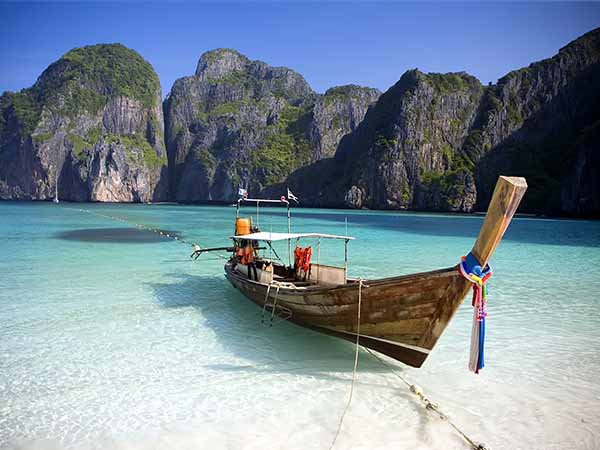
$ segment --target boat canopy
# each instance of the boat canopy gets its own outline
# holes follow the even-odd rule
[[[303,238],[316,238],[349,240],[354,240],[354,237],[333,235],[329,234],[313,233],[289,233],[267,232],[258,232],[249,234],[236,236],[232,236],[233,239],[241,239],[255,241],[266,241],[270,242]]]

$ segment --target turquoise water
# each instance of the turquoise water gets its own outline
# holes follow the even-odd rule
[[[233,227],[234,208],[202,206],[0,203],[0,448],[107,448],[328,449],[348,396],[354,356],[353,345],[282,322],[270,329],[260,326],[260,310],[229,286],[222,274],[222,259],[205,254],[196,262],[189,260],[190,247],[95,214],[113,215],[164,230],[205,246],[224,246]],[[600,351],[600,222],[515,219],[492,261],[486,367],[479,377],[467,371],[471,311],[465,302],[422,369],[415,370],[396,363],[401,374],[422,387],[470,436],[494,449],[594,449],[600,447]],[[479,217],[403,213],[298,209],[292,230],[343,234],[347,217],[348,233],[358,238],[350,244],[350,274],[367,278],[449,267],[471,248],[483,219]],[[354,396],[335,449],[467,449],[449,426],[425,411],[394,375],[362,350]],[[264,209],[260,218],[263,230],[284,231],[286,217],[280,209]],[[342,264],[343,244],[334,242],[323,244],[322,261]],[[286,259],[285,245],[275,248]],[[76,209],[88,208],[93,215]]]

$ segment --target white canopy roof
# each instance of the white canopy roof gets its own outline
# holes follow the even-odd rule
[[[315,233],[288,233],[266,232],[259,232],[245,235],[233,236],[234,239],[242,239],[256,241],[276,241],[303,238],[320,238],[331,239],[354,240],[354,237]]]

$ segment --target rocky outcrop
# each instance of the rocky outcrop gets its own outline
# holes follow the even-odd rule
[[[300,75],[286,67],[272,67],[260,61],[252,61],[234,50],[218,49],[202,54],[195,75],[177,80],[164,105],[166,121],[167,143],[171,173],[171,193],[176,200],[185,202],[204,201],[230,201],[235,199],[240,186],[256,192],[281,181],[294,170],[333,153],[341,137],[356,128],[369,106],[380,95],[377,90],[352,86],[331,89],[323,96],[316,95]]]
[[[584,130],[579,139],[575,142],[570,150],[574,156],[574,160],[568,173],[560,186],[562,212],[575,216],[591,216],[600,219],[600,176],[597,176],[600,172],[600,119],[595,124]]]
[[[307,164],[311,159],[311,149],[307,132],[311,106],[316,96],[310,87],[300,75],[290,69],[270,66],[260,61],[252,61],[234,50],[218,49],[202,54],[195,75],[177,80],[164,104],[171,179],[171,195],[178,201],[188,202],[212,200],[233,200],[240,185],[255,192],[267,185],[281,180],[294,169]]]
[[[363,119],[369,107],[375,103],[381,94],[380,90],[353,85],[346,85],[328,89],[325,94],[319,97],[314,107],[309,131],[310,139],[314,146],[313,162],[322,158],[334,156],[337,147],[343,136],[355,130]]]
[[[157,75],[138,54],[120,45],[98,45],[72,50],[48,68],[31,88],[0,96],[0,199],[50,199],[58,185],[59,197],[78,201],[149,201],[169,198],[180,202],[233,201],[240,186],[257,195],[280,196],[288,186],[302,198],[302,205],[390,209],[411,209],[466,212],[486,209],[498,175],[526,176],[530,186],[519,210],[526,212],[600,217],[600,198],[598,145],[600,141],[600,29],[593,30],[566,46],[553,57],[507,74],[494,85],[484,86],[466,72],[439,74],[409,70],[387,92],[352,85],[336,87],[317,95],[300,74],[284,67],[273,67],[229,49],[218,49],[202,54],[194,75],[177,80],[163,105]]]
[[[331,164],[319,163],[314,169],[322,174],[315,178],[322,180],[321,189],[312,189],[306,200],[311,204],[359,208],[402,209],[410,208],[463,211],[472,209],[475,201],[474,182],[467,163],[458,153],[476,116],[483,89],[476,79],[464,73],[440,74],[425,74],[413,69],[402,76],[399,82],[382,95],[354,132],[342,139]],[[288,181],[293,187],[301,192],[302,179],[295,173]],[[332,169],[331,173],[323,174],[323,169],[326,165]]]
[[[150,65],[139,54],[119,44],[90,46],[72,50],[47,68],[32,87],[16,93],[4,93],[0,99],[0,198],[41,200],[53,198],[57,189],[59,198],[77,201],[92,201],[135,202],[167,199],[166,154],[163,135],[163,120],[160,85],[156,74]]]
[[[521,207],[521,211],[552,214],[596,215],[600,212],[589,199],[572,197],[575,192],[585,193],[589,188],[581,189],[576,185],[587,181],[574,179],[575,174],[599,172],[598,159],[589,154],[588,145],[580,141],[593,142],[599,129],[593,125],[600,119],[600,29],[596,29],[562,48],[557,55],[508,74],[488,89],[481,110],[480,120],[470,136],[471,146],[468,150],[471,158],[478,161],[475,171],[478,193],[477,208],[484,209],[489,201],[496,177],[503,172],[526,176],[530,185]]]
[[[468,211],[486,208],[498,175],[505,174],[527,177],[530,187],[522,205],[521,211],[557,214],[598,215],[598,186],[591,175],[600,169],[595,149],[600,115],[600,29],[596,29],[563,48],[556,56],[510,73],[493,85],[482,87],[476,79],[464,73],[424,74],[416,70],[405,73],[399,82],[382,95],[355,131],[343,138],[331,161],[324,160],[292,173],[285,183],[301,194],[305,204],[320,206],[339,206],[400,209],[406,208],[447,211]],[[586,175],[593,179],[581,180]]]

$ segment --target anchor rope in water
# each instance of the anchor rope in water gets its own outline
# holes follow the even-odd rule
[[[428,398],[420,387],[415,384],[410,383],[407,379],[400,375],[394,366],[386,362],[368,348],[363,347],[369,354],[375,358],[378,362],[392,370],[392,373],[405,384],[414,395],[418,397],[427,410],[435,412],[441,420],[445,421],[466,441],[473,450],[488,450],[485,444],[476,442],[472,439],[453,422],[448,415],[444,413],[439,409],[439,405]],[[357,316],[357,328],[355,350],[355,356],[352,377],[348,399],[343,411],[335,434],[331,444],[329,450],[333,449],[341,431],[344,419],[352,401],[358,366],[358,360],[360,344],[360,333],[362,294],[362,286],[369,287],[363,283],[363,279],[359,277],[358,309]]]
[[[382,359],[374,353],[368,348],[363,348],[381,364],[391,369],[393,374],[398,378],[409,388],[410,392],[417,396],[424,405],[426,410],[433,411],[438,414],[439,418],[447,422],[470,446],[474,450],[488,450],[484,443],[479,443],[473,440],[452,421],[449,416],[441,411],[438,403],[434,402],[427,397],[419,386],[415,384],[411,384],[408,380],[398,373],[396,367]]]
[[[198,244],[186,240],[180,237],[157,228],[138,223],[118,216],[108,215],[81,208],[64,208],[71,210],[91,214],[103,218],[118,221],[130,225],[139,229],[157,234],[165,238],[182,243],[183,244],[194,246]],[[228,257],[215,253],[217,257],[224,260],[228,260]]]
[[[330,446],[328,450],[332,450],[341,431],[342,425],[346,414],[352,401],[354,387],[355,383],[358,364],[358,360],[360,343],[360,323],[361,313],[362,295],[363,279],[359,278],[358,302],[357,325],[356,341],[354,365],[350,390],[347,402],[340,419],[336,433]]]

